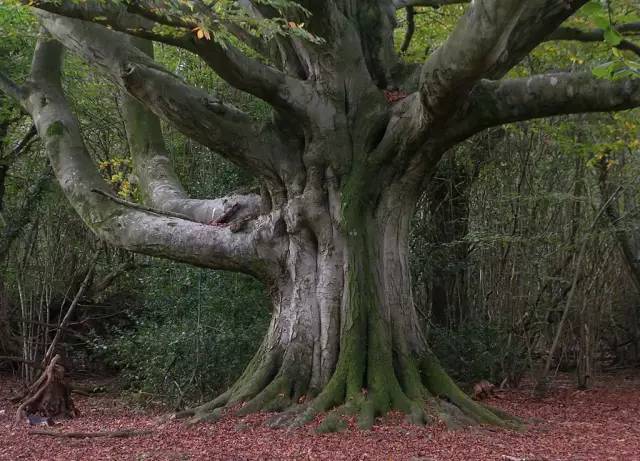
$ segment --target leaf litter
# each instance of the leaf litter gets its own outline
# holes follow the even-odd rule
[[[640,373],[626,370],[601,377],[589,390],[577,390],[568,375],[559,378],[547,398],[533,398],[530,384],[515,390],[500,391],[486,402],[529,421],[526,430],[520,432],[486,427],[472,427],[455,430],[446,429],[442,423],[421,427],[407,423],[401,414],[393,413],[379,420],[371,431],[361,431],[352,419],[342,433],[316,434],[321,417],[304,427],[290,430],[270,428],[267,424],[272,415],[262,413],[239,418],[229,414],[217,421],[190,426],[181,421],[166,419],[160,409],[134,410],[116,395],[74,396],[81,414],[78,418],[59,422],[50,430],[62,432],[136,432],[133,437],[59,438],[30,434],[36,429],[14,423],[16,405],[7,399],[19,385],[14,379],[0,375],[0,460],[57,460],[64,461],[123,460],[338,460],[480,461],[605,460],[640,460]]]

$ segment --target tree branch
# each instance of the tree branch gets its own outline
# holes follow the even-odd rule
[[[272,167],[271,156],[282,157],[285,147],[272,130],[255,122],[246,114],[199,89],[188,85],[129,43],[126,36],[95,24],[40,11],[36,12],[46,29],[67,48],[78,54],[88,62],[101,68],[115,83],[144,104],[149,110],[169,121],[184,134],[219,153],[238,165],[252,172],[270,171]]]
[[[458,105],[467,95],[478,80],[485,76],[488,70],[496,64],[505,51],[509,38],[525,9],[526,2],[515,0],[475,0],[443,45],[432,54],[423,66],[420,85],[421,101],[430,118],[439,119],[445,118],[456,109]],[[530,3],[540,3],[536,0]]]
[[[165,146],[160,122],[157,116],[148,110],[137,100],[123,92],[121,99],[122,112],[131,156],[133,160],[135,174],[138,178],[146,202],[160,211],[178,213],[179,217],[202,223],[208,223],[223,215],[227,207],[237,206],[242,209],[241,213],[242,217],[259,215],[260,199],[257,195],[227,197],[223,199],[205,200],[192,199],[187,195],[171,165],[171,161]],[[132,38],[133,45],[153,58],[153,44],[147,40]]]
[[[482,129],[506,123],[559,115],[589,112],[619,111],[640,106],[640,79],[622,80],[611,80],[597,79],[589,73],[558,73],[501,81],[483,81],[475,88],[470,96],[470,102],[461,122],[453,124],[453,138],[458,140],[466,138]]]
[[[502,53],[486,73],[484,77],[497,80],[505,75],[510,70],[519,63],[536,47],[552,33],[589,0],[523,0],[524,9],[517,22],[513,33],[509,35]]]
[[[300,80],[293,78],[278,70],[245,55],[230,43],[223,45],[213,40],[198,39],[191,30],[199,25],[177,18],[168,18],[157,13],[157,9],[143,2],[125,2],[127,5],[89,3],[85,2],[79,4],[68,0],[62,2],[49,0],[39,0],[34,4],[38,9],[70,18],[74,18],[109,26],[120,32],[177,46],[197,54],[221,77],[231,85],[240,90],[254,95],[283,110],[295,111],[299,115],[305,115],[305,100],[296,96],[307,92],[305,84]],[[177,35],[156,33],[152,29],[156,23],[176,28]],[[190,12],[185,9],[185,15]]]
[[[404,54],[409,48],[413,37],[415,32],[415,14],[414,7],[406,7],[406,14],[407,26],[404,38],[400,50]]]
[[[584,30],[573,27],[561,27],[546,38],[546,41],[570,41],[593,42],[604,41],[604,30],[600,29]],[[636,33],[640,33],[640,22],[634,23],[622,24],[615,27],[615,30],[621,34]]]
[[[587,31],[571,27],[563,27],[558,29],[545,39],[545,41],[568,41],[591,42],[600,42],[604,41],[604,30],[600,29],[589,30]],[[615,47],[619,49],[631,51],[640,57],[640,46],[628,40],[624,39]],[[617,26],[615,29],[621,34],[628,33],[636,33],[640,32],[640,23],[630,23]]]
[[[237,89],[254,95],[282,110],[296,111],[300,116],[305,114],[305,101],[290,96],[294,94],[307,93],[306,86],[303,82],[284,73],[277,69],[245,55],[231,43],[227,42],[223,45],[213,40],[198,40],[194,33],[190,33],[177,45],[197,54],[222,78]],[[199,25],[194,23],[188,23],[179,18],[168,19],[157,13],[157,7],[138,1],[127,1],[128,10],[156,22],[170,26],[191,29]],[[240,37],[244,37],[235,25],[230,32]],[[215,19],[215,14],[208,8],[201,12]],[[245,36],[251,47],[256,44]],[[185,6],[184,13],[189,13]]]
[[[155,22],[140,16],[128,13],[128,8],[124,3],[118,4],[114,2],[81,2],[66,0],[59,1],[51,0],[22,0],[23,4],[45,11],[71,18],[84,20],[111,27],[117,30],[144,38],[176,46],[183,46],[187,45],[188,28],[181,34],[172,35],[153,32]]]
[[[109,187],[100,176],[84,145],[77,120],[70,110],[62,90],[60,75],[62,48],[59,43],[43,35],[38,41],[34,55],[31,80],[32,89],[25,108],[32,116],[63,191],[84,222],[100,237],[112,244],[135,252],[164,257],[206,267],[239,271],[261,276],[265,264],[256,252],[256,230],[253,226],[243,233],[233,233],[227,228],[200,224],[176,218],[158,216],[151,213],[122,206],[99,194],[92,193],[93,188],[108,194]]]
[[[27,95],[26,90],[15,83],[5,75],[0,72],[0,90],[20,104],[22,104]]]

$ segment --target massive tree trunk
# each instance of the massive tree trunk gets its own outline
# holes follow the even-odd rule
[[[415,422],[424,422],[436,416],[455,422],[507,423],[503,419],[469,398],[450,380],[428,348],[420,329],[412,297],[408,258],[408,233],[420,175],[415,173],[394,182],[378,194],[372,194],[370,185],[377,175],[374,171],[352,173],[339,188],[331,171],[325,171],[323,184],[327,191],[306,189],[304,196],[286,203],[288,252],[278,276],[269,282],[274,309],[270,327],[259,350],[242,376],[229,391],[209,404],[183,414],[198,419],[216,416],[215,408],[240,402],[249,402],[240,411],[247,412],[263,409],[284,410],[300,402],[310,402],[296,422],[303,422],[318,412],[338,407],[337,412],[359,411],[361,426],[371,426],[374,417],[394,408],[406,412]]]

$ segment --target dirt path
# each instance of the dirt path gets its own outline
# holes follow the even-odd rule
[[[403,423],[400,416],[390,417],[370,431],[361,431],[351,427],[343,433],[320,435],[315,433],[312,426],[290,431],[265,428],[266,415],[256,415],[245,418],[226,418],[218,422],[189,427],[180,422],[173,421],[157,426],[157,415],[132,411],[114,397],[75,397],[82,416],[78,419],[65,422],[55,430],[72,431],[111,431],[127,429],[141,430],[152,429],[151,434],[128,438],[65,439],[30,435],[31,427],[13,425],[15,406],[5,399],[16,382],[0,376],[0,460],[59,460],[63,461],[120,460],[410,460],[418,461],[493,460],[509,461],[568,460],[640,460],[640,375],[622,372],[602,379],[590,390],[577,392],[568,381],[556,388],[552,396],[543,400],[531,399],[529,389],[506,392],[489,403],[525,418],[534,418],[538,421],[530,425],[527,431],[521,433],[476,427],[457,431],[446,430],[441,426],[417,427]]]

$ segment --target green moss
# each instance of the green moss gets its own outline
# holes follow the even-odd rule
[[[511,423],[506,421],[483,406],[473,400],[460,389],[453,381],[444,370],[435,356],[431,353],[427,353],[423,359],[421,365],[421,370],[423,374],[423,380],[428,389],[436,395],[447,399],[463,412],[464,415],[481,424],[490,424],[500,426],[515,426]]]
[[[64,132],[64,124],[60,121],[55,121],[49,125],[46,132],[48,137],[62,136]]]
[[[324,419],[321,423],[316,430],[316,432],[320,433],[343,432],[347,427],[347,422],[336,412],[330,412]]]

